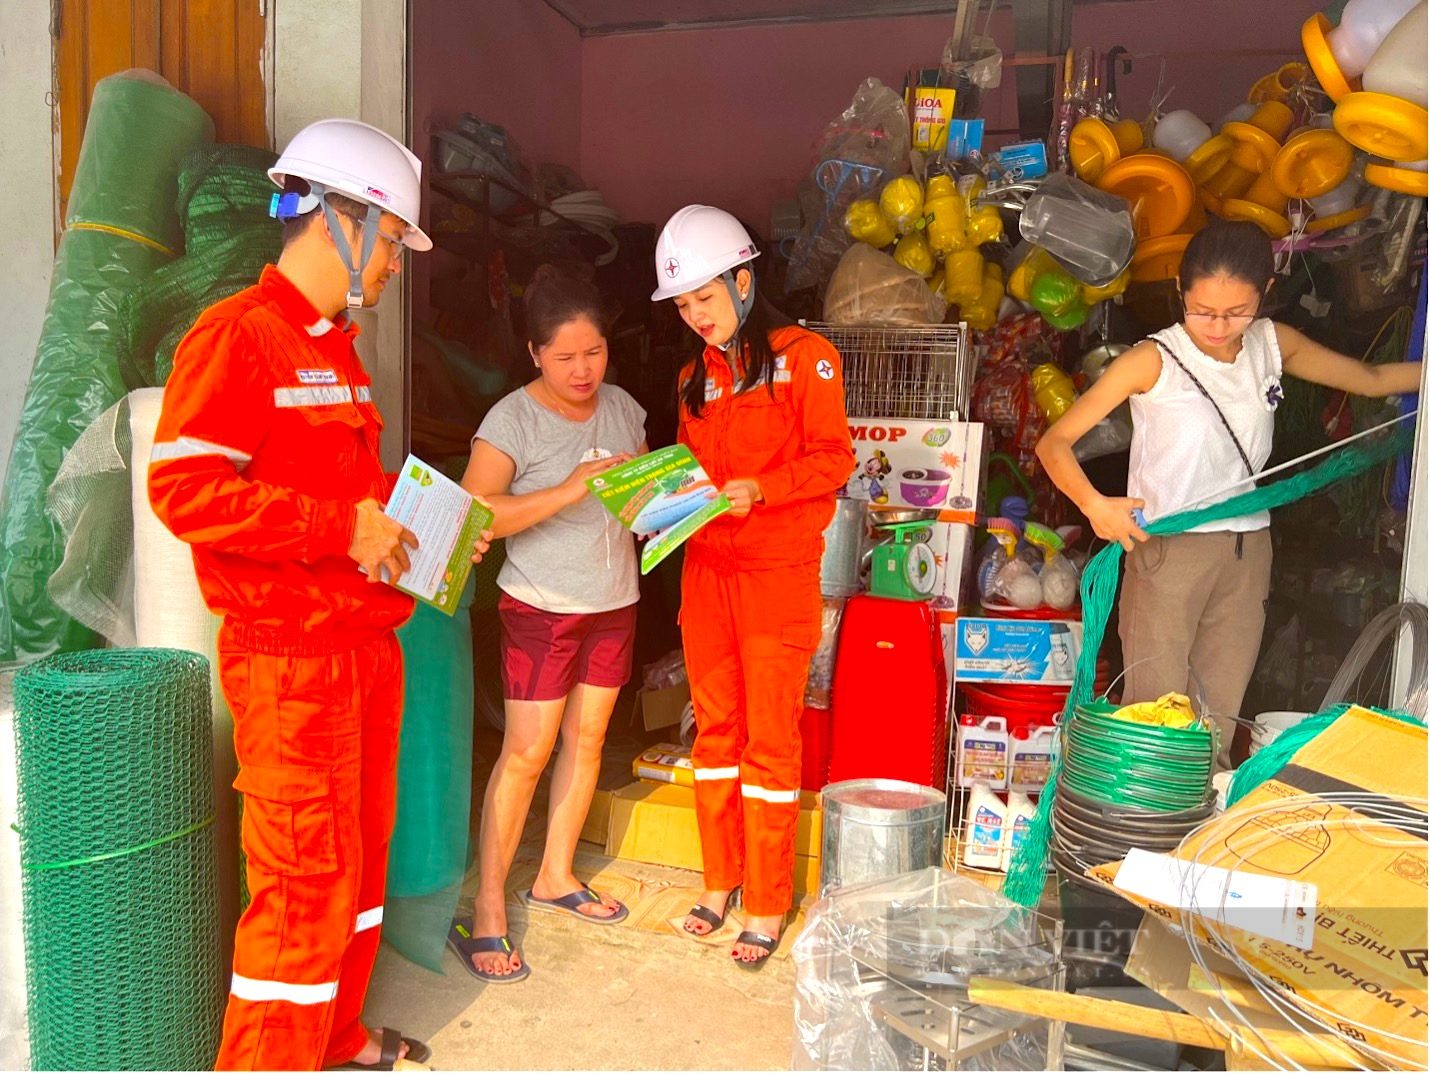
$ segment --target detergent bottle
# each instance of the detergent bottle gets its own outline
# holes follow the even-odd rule
[[[963,859],[965,865],[976,868],[997,870],[1002,862],[1005,822],[1007,807],[986,783],[980,781],[973,785],[966,816],[966,844]]]
[[[1009,789],[1015,792],[1036,794],[1043,790],[1051,773],[1055,754],[1057,729],[1052,726],[1034,726],[1017,729],[1010,748],[1011,766]]]
[[[1034,819],[1036,808],[1030,799],[1021,792],[1010,792],[1003,827],[1003,841],[1000,859],[1000,869],[1006,873],[1023,842],[1026,838]]]
[[[956,759],[959,787],[970,787],[978,783],[985,783],[991,788],[1006,789],[1009,775],[1009,737],[1006,720],[1002,717],[963,715],[959,725]]]

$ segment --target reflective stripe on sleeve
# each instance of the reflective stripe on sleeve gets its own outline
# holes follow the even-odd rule
[[[182,436],[173,441],[155,443],[152,448],[150,462],[155,463],[169,460],[217,455],[227,459],[240,469],[251,462],[251,455],[234,449],[197,438]]]

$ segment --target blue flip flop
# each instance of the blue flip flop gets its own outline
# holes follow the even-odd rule
[[[596,925],[614,925],[626,919],[629,914],[628,908],[617,900],[618,910],[608,916],[598,916],[582,913],[579,908],[583,906],[603,903],[602,899],[588,887],[555,899],[544,899],[535,897],[530,889],[525,893],[524,898],[528,905],[535,908],[568,915]]]
[[[521,968],[505,975],[481,970],[473,962],[472,957],[477,954],[498,952],[510,956],[517,951],[506,936],[473,936],[471,924],[463,921],[454,921],[449,930],[447,944],[458,956],[465,969],[475,978],[489,984],[512,984],[530,977],[531,969],[523,956]]]

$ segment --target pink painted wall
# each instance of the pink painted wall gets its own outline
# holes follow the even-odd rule
[[[863,79],[873,75],[898,90],[910,65],[936,65],[952,21],[945,17],[908,17],[828,24],[699,31],[586,39],[581,46],[580,167],[587,181],[603,190],[607,202],[631,218],[659,221],[685,203],[702,201],[725,206],[764,230],[774,201],[789,197],[809,166],[810,146],[822,128],[842,111]],[[1299,26],[1322,0],[1275,0],[1252,5],[1242,0],[1136,0],[1075,6],[1073,45],[1106,48],[1120,43],[1133,52],[1166,52],[1166,83],[1175,89],[1166,107],[1191,107],[1211,123],[1240,101],[1254,79],[1299,56]],[[1158,58],[1135,59],[1133,74],[1118,77],[1124,113],[1141,119],[1158,80]],[[1005,70],[1003,88],[985,96],[984,114],[990,128],[1016,125],[1016,89],[1012,70]],[[1000,11],[993,32],[1007,54],[1012,52],[1011,17]],[[1230,49],[1274,51],[1274,55],[1229,55]]]

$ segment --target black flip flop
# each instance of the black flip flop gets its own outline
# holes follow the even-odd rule
[[[351,1061],[337,1066],[331,1070],[392,1071],[399,1060],[403,1060],[418,1064],[424,1064],[431,1056],[431,1050],[427,1044],[418,1040],[405,1037],[397,1030],[390,1028],[380,1028],[381,1038],[381,1051],[379,1060],[371,1065]],[[403,1044],[407,1045],[408,1051],[405,1057],[399,1055]]]
[[[474,936],[468,923],[455,920],[449,930],[447,945],[456,953],[467,972],[480,981],[489,984],[512,984],[523,980],[530,976],[531,968],[523,956],[521,968],[505,975],[484,971],[474,965],[472,958],[475,954],[502,953],[509,957],[517,951],[506,936]]]
[[[732,956],[732,960],[736,965],[749,970],[759,969],[770,957],[778,947],[782,938],[772,938],[766,935],[752,931],[742,931],[737,938],[734,944],[760,947],[766,949],[765,954],[756,960],[748,961]]]
[[[707,933],[699,933],[681,925],[685,932],[694,937],[709,937],[722,928],[735,901],[739,890],[738,886],[727,897],[723,913],[718,914],[711,909],[701,904],[695,904],[687,914],[705,923],[712,928]]]
[[[532,891],[528,890],[523,896],[528,907],[563,914],[598,925],[610,926],[624,921],[629,915],[629,909],[622,903],[616,900],[617,908],[612,914],[603,916],[586,914],[581,911],[580,907],[599,904],[604,905],[603,899],[588,887],[555,899],[546,899],[535,897]]]

